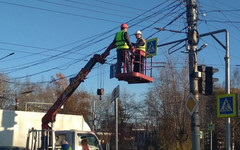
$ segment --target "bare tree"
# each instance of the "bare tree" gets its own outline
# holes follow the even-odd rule
[[[12,109],[12,106],[15,106],[16,102],[15,101],[15,92],[13,84],[12,85],[10,81],[9,83],[9,77],[5,74],[0,74],[0,108],[5,109]]]
[[[176,67],[177,65],[172,58],[167,58],[167,62],[166,66],[159,71],[159,78],[155,79],[155,83],[151,89],[148,94],[145,102],[148,108],[148,117],[156,121],[152,121],[152,128],[158,132],[158,145],[163,149],[187,149],[189,140],[189,130],[190,126],[189,117],[186,113],[184,105],[186,98],[188,94],[188,72],[185,66],[180,66],[180,70]]]

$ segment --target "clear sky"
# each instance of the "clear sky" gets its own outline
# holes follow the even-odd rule
[[[0,0],[0,61],[0,71],[7,74],[12,79],[24,79],[27,75],[33,82],[50,81],[51,77],[60,72],[69,78],[77,74],[90,58],[96,53],[102,53],[105,49],[112,41],[116,32],[120,30],[121,23],[126,22],[130,27],[128,31],[131,36],[131,42],[137,41],[133,35],[136,30],[142,30],[144,38],[149,39],[159,37],[158,43],[161,44],[184,38],[186,38],[186,25],[185,2],[178,0],[125,0],[121,1],[117,0],[34,0]],[[228,29],[230,36],[230,46],[231,70],[235,69],[240,64],[239,60],[240,26],[240,0],[227,1],[213,0],[202,0],[198,2],[198,30],[200,34],[214,31],[222,29]],[[107,64],[102,67],[95,67],[89,75],[86,81],[80,85],[83,88],[95,92],[101,82],[104,86],[105,92],[109,93],[119,84],[121,88],[140,94],[149,87],[149,84],[128,85],[124,81],[119,82],[115,79],[109,79],[109,70],[110,64],[116,63],[116,53],[114,49],[110,55]],[[212,37],[200,38],[199,47],[203,44],[207,43],[208,47],[198,53],[198,62],[207,65],[220,69],[216,75],[222,82],[224,79],[224,61],[225,51]],[[180,52],[185,50],[185,47],[171,54],[168,53],[175,49],[169,49],[172,45],[158,48],[158,55],[154,57],[154,62],[164,62],[167,55],[179,57],[180,66],[186,54]],[[181,33],[166,31],[159,32],[154,28],[160,28],[171,30],[181,31]],[[225,35],[222,33],[216,36],[225,44]],[[182,42],[178,47],[184,46]],[[100,78],[97,74],[103,74]],[[135,91],[140,89],[140,93]]]

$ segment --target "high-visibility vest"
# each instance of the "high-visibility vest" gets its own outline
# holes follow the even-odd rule
[[[137,39],[137,40],[136,44],[137,43],[141,40],[142,40],[144,41],[144,45],[142,46],[138,46],[136,50],[139,50],[146,51],[145,46],[146,46],[145,41],[143,38],[141,38]]]
[[[117,33],[115,37],[116,41],[116,49],[129,49],[129,47],[126,42],[124,35],[125,31],[121,30],[121,31]]]

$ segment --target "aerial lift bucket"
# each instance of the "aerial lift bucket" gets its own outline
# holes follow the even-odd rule
[[[148,58],[145,57],[145,52],[143,51],[138,51],[139,55],[136,56],[139,57],[138,61],[134,61],[134,56],[131,56],[131,65],[132,69],[134,64],[135,66],[137,63],[139,67],[138,71],[140,72],[127,72],[126,65],[126,61],[127,51],[125,51],[125,60],[122,68],[123,72],[115,75],[117,76],[114,76],[120,81],[125,81],[129,83],[129,84],[146,83],[151,83],[153,81],[152,74],[152,57]],[[150,64],[148,67],[147,63],[147,59],[150,59]],[[143,64],[141,60],[142,57],[140,56],[144,56],[144,59]]]

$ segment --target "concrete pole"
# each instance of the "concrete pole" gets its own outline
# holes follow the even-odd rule
[[[190,89],[190,93],[192,93],[195,97],[198,101],[199,100],[198,89],[198,80],[196,77],[196,73],[198,72],[197,63],[197,48],[198,40],[199,40],[197,36],[197,25],[196,6],[196,0],[186,0],[187,4],[187,13],[188,33],[188,37],[189,65],[189,75]],[[192,115],[191,118],[192,146],[192,150],[200,150],[200,132],[199,113],[199,108],[197,107],[195,111]]]
[[[227,31],[225,32],[226,36],[226,49],[225,64],[225,92],[226,94],[230,94],[230,63],[229,48],[229,32]],[[229,117],[227,118],[226,119],[226,150],[231,150],[231,138],[230,121],[230,117]]]

